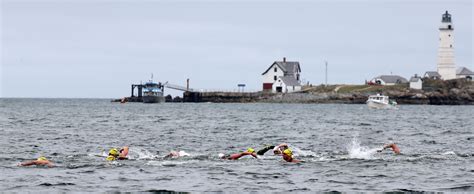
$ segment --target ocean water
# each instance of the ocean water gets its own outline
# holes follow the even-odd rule
[[[103,99],[0,99],[0,190],[8,192],[46,192],[57,191],[98,192],[130,191],[222,192],[274,192],[297,191],[302,192],[325,191],[417,191],[474,192],[474,106],[415,106],[403,105],[397,110],[372,110],[363,105],[313,104],[261,104],[167,103],[163,104],[113,103]],[[235,161],[218,159],[218,153],[237,153],[252,147],[257,150],[265,146],[287,142],[293,150],[296,158],[305,161],[299,164],[288,163],[269,152],[258,160],[247,156]],[[130,160],[108,162],[104,159],[109,148],[130,145]],[[55,168],[37,167],[17,167],[18,162],[35,159],[40,156],[46,156],[56,164]],[[379,153],[374,150],[389,142],[394,142],[400,147],[402,155],[395,155],[389,150]],[[162,157],[173,150],[188,153],[186,157],[166,159]]]

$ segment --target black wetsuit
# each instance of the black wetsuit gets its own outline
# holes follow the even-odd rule
[[[275,148],[275,146],[268,146],[256,152],[257,155],[264,155],[267,151]]]

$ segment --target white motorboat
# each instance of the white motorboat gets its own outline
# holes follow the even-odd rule
[[[378,94],[376,95],[370,95],[366,103],[368,103],[367,104],[369,108],[380,109],[395,109],[397,108],[397,104],[395,101],[391,100],[389,100],[389,98],[390,97]]]

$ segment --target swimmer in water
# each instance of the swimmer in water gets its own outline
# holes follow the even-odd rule
[[[31,165],[42,166],[52,167],[54,166],[52,162],[47,159],[48,158],[41,156],[43,157],[40,157],[36,160],[24,162],[21,163],[17,166],[33,166]]]
[[[191,155],[183,151],[171,151],[168,155],[164,156],[165,159],[170,158],[177,158],[185,156],[189,156]]]
[[[274,155],[281,155],[283,150],[288,149],[288,145],[285,143],[283,143],[277,146],[268,146],[258,151],[257,150],[257,155],[264,155],[267,151],[272,150],[273,150]]]
[[[299,160],[297,160],[293,158],[293,154],[291,150],[291,149],[288,148],[284,150],[282,154],[284,160],[288,162],[297,163],[302,162]]]
[[[233,154],[229,155],[219,154],[219,156],[221,159],[236,160],[244,156],[249,155],[254,156],[252,157],[257,158],[257,155],[253,148],[248,148],[245,152]]]
[[[127,156],[129,151],[129,147],[127,146],[123,146],[125,147],[119,148],[121,149],[115,148],[110,149],[107,158],[105,159],[109,161],[120,160],[124,160],[128,159]]]
[[[386,149],[391,148],[394,153],[396,154],[400,154],[400,150],[398,146],[397,145],[393,143],[388,143],[390,144],[385,144],[381,150],[377,150],[377,152],[381,152]]]

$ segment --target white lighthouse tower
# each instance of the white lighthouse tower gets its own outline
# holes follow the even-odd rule
[[[439,37],[440,42],[438,52],[437,70],[443,80],[456,79],[456,66],[454,60],[454,44],[453,46],[454,40],[453,29],[451,14],[450,15],[447,10],[442,16],[441,24],[439,29],[440,31],[440,39]]]

